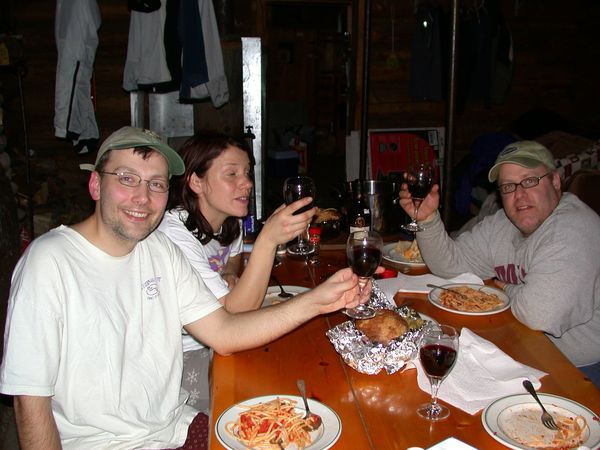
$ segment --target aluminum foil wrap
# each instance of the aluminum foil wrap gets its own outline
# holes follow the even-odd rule
[[[393,302],[389,300],[385,294],[374,281],[371,296],[367,304],[376,309],[392,309],[398,312],[409,324],[409,330],[405,334],[391,342],[386,346],[380,343],[374,343],[355,327],[351,319],[328,330],[326,334],[336,350],[348,365],[359,372],[367,374],[377,374],[384,368],[388,374],[392,374],[401,369],[411,360],[417,356],[419,345],[425,330],[432,325],[430,321],[421,319],[418,313],[407,306],[397,308]],[[415,324],[414,328],[411,324]]]

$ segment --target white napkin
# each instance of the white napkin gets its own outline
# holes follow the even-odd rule
[[[482,338],[466,328],[463,328],[459,339],[459,349],[458,358],[451,372],[441,384],[438,393],[440,399],[473,415],[498,398],[515,394],[526,393],[521,381],[528,378],[537,390],[541,385],[539,379],[548,374],[539,370],[522,364],[514,360],[492,343]],[[430,393],[430,383],[418,359],[414,361],[417,368],[418,385],[424,391]]]
[[[399,272],[396,278],[392,278],[377,280],[377,284],[391,301],[397,292],[407,292],[428,293],[433,289],[426,286],[428,284],[434,284],[440,286],[447,284],[458,283],[466,283],[484,285],[483,280],[476,275],[469,273],[465,273],[451,279],[446,279],[430,274],[414,276],[415,275],[407,275]]]

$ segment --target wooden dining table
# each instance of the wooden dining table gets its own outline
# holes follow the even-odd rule
[[[332,449],[406,449],[410,447],[428,448],[452,436],[478,449],[506,449],[487,433],[481,419],[482,412],[472,415],[450,405],[451,417],[436,423],[417,417],[416,408],[429,400],[430,394],[419,389],[415,369],[388,374],[383,370],[374,376],[360,373],[343,362],[326,335],[327,330],[349,319],[344,314],[338,312],[314,318],[288,334],[264,346],[225,357],[215,355],[212,366],[211,438],[210,443],[212,449],[224,448],[216,438],[215,425],[221,413],[238,402],[263,395],[298,395],[296,380],[305,379],[308,397],[321,402],[336,412],[342,424],[342,433]],[[579,403],[600,414],[600,392],[557,348],[544,333],[532,330],[519,322],[509,310],[496,314],[480,316],[460,315],[440,309],[431,304],[424,293],[396,294],[396,303],[410,301],[411,307],[441,323],[467,328],[496,345],[515,360],[548,373],[543,377],[540,392],[558,395]],[[319,265],[285,256],[281,264],[272,270],[281,284],[310,287],[318,285],[337,270],[347,265],[343,245],[325,246],[321,248]],[[384,266],[411,274],[425,273],[426,269],[385,262]]]

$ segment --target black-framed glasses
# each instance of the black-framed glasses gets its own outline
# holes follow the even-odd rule
[[[536,176],[528,177],[522,180],[518,183],[505,183],[498,186],[498,190],[499,190],[501,194],[508,194],[512,193],[516,191],[518,185],[525,189],[529,189],[534,187],[538,185],[541,179],[545,177],[551,173],[551,171],[541,176]]]
[[[99,171],[99,173],[104,174],[108,174],[113,175],[118,177],[119,183],[125,186],[132,187],[136,187],[140,185],[142,181],[146,182],[150,191],[158,193],[167,193],[169,189],[169,185],[168,181],[161,179],[144,180],[138,175],[133,173],[127,172],[115,172]]]

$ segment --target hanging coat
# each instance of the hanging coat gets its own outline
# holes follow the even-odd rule
[[[209,97],[215,107],[220,107],[229,100],[229,95],[219,34],[212,0],[180,0],[177,21],[177,34],[179,38],[179,45],[174,45],[172,8],[168,8],[167,2],[162,2],[160,9],[149,13],[131,11],[127,58],[125,66],[123,87],[127,91],[143,90],[150,92],[169,92],[180,90],[180,101],[192,101]],[[181,71],[169,70],[169,63],[175,60],[181,61]],[[171,52],[180,52],[174,56]]]
[[[55,133],[56,137],[73,139],[75,144],[79,141],[100,138],[91,97],[91,82],[96,51],[98,44],[98,32],[101,22],[100,12],[96,0],[57,0],[55,23],[55,35],[58,57],[56,72],[55,95],[55,112],[54,121]]]

